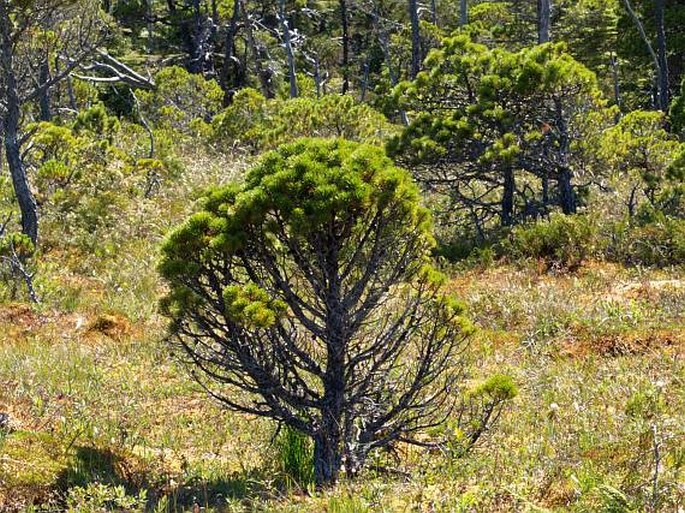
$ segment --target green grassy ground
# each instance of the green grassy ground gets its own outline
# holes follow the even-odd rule
[[[38,286],[44,300],[38,307],[7,299],[0,306],[0,412],[10,413],[11,430],[0,435],[0,510],[71,507],[72,511],[135,510],[145,507],[168,510],[360,512],[365,511],[682,511],[685,506],[685,277],[682,269],[655,271],[590,262],[572,274],[543,273],[534,262],[521,267],[497,265],[487,269],[451,270],[453,287],[465,299],[480,330],[472,342],[474,381],[499,371],[513,375],[520,391],[491,434],[467,457],[399,447],[396,453],[379,455],[379,467],[321,494],[298,488],[279,471],[277,451],[272,442],[273,426],[262,420],[221,410],[197,388],[171,356],[163,340],[164,322],[155,311],[161,287],[154,270],[155,248],[166,230],[192,209],[192,193],[207,183],[235,176],[224,172],[226,164],[193,159],[194,167],[167,191],[148,200],[132,202],[121,222],[98,233],[92,251],[58,241],[59,226],[45,222],[46,239],[53,242],[40,261]]]

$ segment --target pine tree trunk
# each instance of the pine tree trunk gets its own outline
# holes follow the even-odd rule
[[[538,43],[541,44],[549,42],[550,40],[551,12],[551,0],[538,0],[537,4],[538,6]]]
[[[559,197],[560,205],[564,214],[575,214],[577,210],[577,205],[575,192],[572,183],[572,174],[570,170],[564,169],[559,176],[558,183]]]
[[[515,182],[514,173],[511,168],[504,169],[504,180],[503,193],[501,203],[501,222],[502,226],[511,226],[513,223],[514,197],[515,191]]]
[[[468,22],[468,0],[460,0],[460,26],[465,26]]]
[[[316,485],[319,487],[336,483],[339,477],[342,459],[341,456],[342,438],[340,428],[336,423],[340,421],[333,418],[332,412],[324,412],[325,417],[319,433],[314,437],[314,477]]]
[[[349,38],[348,15],[347,0],[340,0],[340,9],[342,32],[342,64],[341,62],[343,77],[342,94],[346,94],[349,89],[349,47],[350,45]]]
[[[275,93],[273,89],[271,70],[265,69],[262,65],[260,52],[255,40],[249,13],[246,8],[245,0],[239,0],[240,8],[244,23],[248,45],[253,56],[255,68],[257,74],[261,85],[262,92],[265,97],[270,99],[275,97]]]
[[[37,204],[30,188],[24,164],[22,159],[19,138],[20,112],[20,101],[17,82],[14,70],[14,47],[12,39],[12,25],[6,0],[0,0],[0,34],[1,44],[0,67],[3,76],[6,110],[3,122],[5,151],[15,194],[20,208],[23,233],[28,236],[36,244],[38,239],[38,215]]]
[[[660,109],[665,112],[668,111],[670,102],[669,85],[669,73],[667,57],[667,50],[665,28],[665,0],[655,0],[655,17],[657,33],[657,49],[659,65],[658,83],[659,93],[659,99]]]
[[[408,0],[408,6],[411,28],[411,41],[412,39],[411,50],[412,55],[411,62],[410,79],[414,79],[419,72],[421,65],[421,51],[420,26],[417,0]]]
[[[235,40],[238,29],[238,24],[240,17],[240,0],[234,0],[233,11],[231,19],[227,28],[224,43],[224,52],[223,65],[219,81],[221,87],[224,92],[223,105],[227,106],[231,103],[233,90],[243,86],[242,74],[240,71],[240,64],[236,62],[235,49]]]
[[[295,61],[291,38],[290,28],[285,11],[285,0],[279,0],[279,13],[281,28],[284,34],[284,40],[289,72],[290,97],[295,99],[298,95],[297,81],[296,72]]]
[[[50,107],[50,87],[46,87],[41,90],[39,99],[40,117],[40,121],[50,121],[52,118]],[[39,72],[39,84],[46,84],[50,79],[50,72],[48,59],[46,58],[41,62]]]

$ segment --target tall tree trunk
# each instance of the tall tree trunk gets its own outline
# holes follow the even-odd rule
[[[348,9],[347,0],[340,0],[340,9],[342,32],[342,61],[341,66],[343,75],[342,94],[346,94],[349,89],[349,49],[350,45],[349,36],[349,30]]]
[[[665,27],[665,0],[655,0],[655,18],[657,34],[657,46],[659,66],[658,84],[659,92],[659,99],[660,109],[665,112],[668,111],[670,105],[669,82],[669,71],[667,57],[667,49]]]
[[[501,222],[502,226],[511,226],[513,223],[514,205],[515,183],[514,173],[513,169],[508,167],[504,171],[504,176],[503,193],[501,203]]]
[[[550,41],[551,19],[551,0],[537,0],[538,36],[538,44],[546,43]]]
[[[239,0],[240,6],[240,11],[243,17],[248,45],[253,56],[255,67],[261,86],[262,92],[266,98],[272,98],[276,95],[273,89],[273,85],[271,79],[271,74],[269,70],[265,69],[262,65],[260,52],[255,41],[251,21],[245,4],[245,0]]]
[[[563,106],[563,102],[561,98],[555,98],[555,117],[554,124],[559,135],[558,146],[557,150],[561,157],[561,161],[559,165],[557,177],[559,201],[561,207],[564,214],[574,214],[577,210],[577,201],[576,192],[573,183],[573,173],[568,161],[568,156],[570,152],[571,139],[568,133],[568,127]]]
[[[468,15],[468,0],[460,0],[460,26],[463,26],[467,24],[469,16]]]
[[[192,30],[190,27],[190,22],[186,22],[188,34],[187,36],[188,52],[190,56],[189,69],[190,73],[201,73],[204,71],[203,52],[204,35],[203,24],[203,16],[201,11],[200,0],[192,0],[193,13],[192,24]]]
[[[661,101],[661,96],[658,91],[660,87],[662,74],[660,59],[659,58],[654,50],[650,40],[646,33],[643,25],[639,17],[632,7],[630,0],[623,0],[624,6],[633,20],[650,55],[654,64],[656,75],[655,85],[657,90],[655,105],[661,110],[667,109],[667,106],[660,105]]]
[[[285,0],[279,0],[279,15],[281,26],[284,36],[284,40],[289,72],[290,97],[295,99],[298,95],[296,71],[294,54],[293,50],[289,23],[286,16],[285,9]]]
[[[10,18],[8,0],[0,0],[0,41],[1,47],[0,66],[3,75],[4,89],[4,98],[6,110],[3,122],[5,151],[14,190],[21,212],[22,231],[36,244],[38,239],[38,214],[37,205],[29,184],[21,154],[19,132],[21,103],[18,91],[17,81],[14,69],[14,44],[12,34],[12,22]]]
[[[619,65],[618,60],[616,54],[612,52],[610,58],[610,62],[612,71],[612,75],[614,94],[616,104],[620,109],[621,105],[621,93],[619,75]]]
[[[435,0],[431,0],[430,4],[431,14],[431,21],[437,28],[439,25],[437,7],[437,1]]]
[[[377,9],[374,9],[373,14],[373,20],[375,28],[378,33],[378,37],[380,45],[388,71],[390,80],[393,87],[398,83],[399,79],[392,62],[392,57],[390,53],[390,48],[389,35],[383,26]],[[402,122],[405,126],[409,126],[409,120],[405,111],[401,111],[400,115]]]
[[[339,428],[332,426],[332,421],[328,421],[326,429],[322,427],[320,431],[314,438],[314,480],[318,486],[326,485],[335,483],[338,479],[342,462],[341,453],[342,438],[339,432]]]
[[[568,169],[563,169],[560,174],[558,180],[559,199],[563,214],[575,214],[577,210],[577,206],[576,195],[572,183],[572,172]]]
[[[50,121],[52,117],[50,106],[50,88],[45,86],[41,91],[39,99],[40,117],[40,121]],[[45,59],[41,62],[39,72],[39,84],[46,84],[50,79],[50,71],[48,58],[46,54]]]
[[[147,51],[150,56],[154,50],[154,40],[153,38],[154,34],[154,24],[153,13],[152,0],[146,0],[147,31]]]
[[[408,0],[408,6],[411,29],[411,52],[412,56],[411,61],[410,79],[414,79],[419,72],[421,65],[421,49],[420,28],[418,8],[417,0]]]
[[[240,70],[241,66],[235,53],[235,40],[238,29],[238,23],[240,19],[240,0],[234,0],[233,11],[229,24],[227,28],[224,43],[224,54],[223,65],[219,79],[220,86],[224,92],[223,105],[227,106],[231,103],[233,91],[243,85],[242,74]]]

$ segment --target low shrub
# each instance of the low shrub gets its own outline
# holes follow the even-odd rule
[[[501,240],[497,246],[497,252],[502,256],[513,262],[532,259],[544,262],[549,269],[554,268],[572,270],[578,267],[590,256],[594,254],[597,241],[597,230],[593,220],[584,215],[569,216],[561,214],[552,214],[548,220],[538,222],[534,224],[517,226],[511,230],[509,236]]]
[[[267,99],[255,90],[246,89],[236,93],[232,105],[216,116],[212,122],[212,142],[231,147],[241,147],[251,152],[256,153],[273,149],[280,145],[304,137],[319,137],[324,138],[339,137],[355,141],[381,145],[387,136],[393,132],[394,128],[383,115],[368,105],[356,101],[353,97],[346,95],[326,95],[320,98]]]
[[[616,223],[613,227],[604,252],[608,260],[619,262],[629,265],[640,265],[654,267],[664,267],[674,265],[681,265],[685,263],[685,219],[672,218],[661,215],[646,223],[631,224],[626,222]]]

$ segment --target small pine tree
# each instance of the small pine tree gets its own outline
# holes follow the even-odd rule
[[[231,186],[210,191],[204,199],[203,208],[172,233],[164,245],[160,271],[170,287],[161,309],[171,318],[170,337],[188,358],[193,374],[211,394],[232,409],[274,419],[313,439],[314,478],[319,485],[336,481],[344,461],[348,474],[362,467],[370,451],[401,441],[411,441],[415,431],[438,424],[459,401],[458,384],[463,367],[460,359],[471,327],[464,318],[462,304],[443,290],[443,276],[430,266],[430,253],[434,245],[429,212],[419,205],[419,191],[405,172],[393,166],[381,149],[338,139],[310,139],[279,147],[248,173],[243,187]]]

